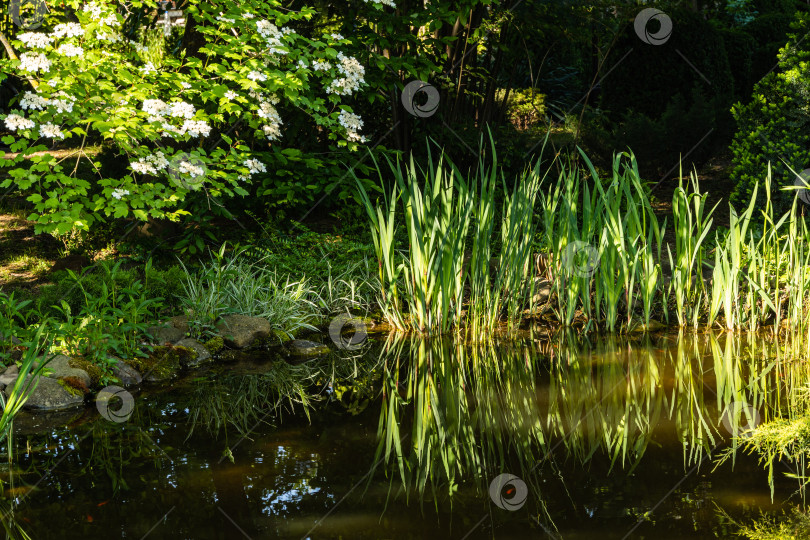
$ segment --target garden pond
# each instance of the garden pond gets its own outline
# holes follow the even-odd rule
[[[529,331],[507,340],[475,344],[398,335],[370,341],[357,350],[343,350],[297,364],[257,351],[233,363],[196,370],[167,386],[146,386],[134,393],[134,410],[125,422],[110,422],[93,409],[35,415],[24,411],[15,421],[14,460],[3,469],[3,524],[12,537],[76,539],[99,538],[512,538],[727,538],[771,515],[784,518],[802,503],[794,462],[774,463],[772,498],[767,469],[745,445],[747,430],[800,409],[810,376],[806,340],[778,340],[754,335],[693,333],[630,337],[585,337],[564,333],[551,337]]]

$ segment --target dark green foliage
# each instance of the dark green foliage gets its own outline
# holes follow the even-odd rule
[[[723,39],[734,82],[734,101],[746,101],[750,98],[753,87],[752,70],[753,57],[757,49],[757,41],[750,34],[738,29],[720,28],[719,32]]]
[[[794,18],[792,14],[777,12],[761,15],[744,27],[745,32],[752,36],[758,45],[752,59],[752,75],[755,82],[773,69],[777,61],[777,54],[780,48],[784,46],[787,41],[787,34],[790,29],[790,24]]]
[[[653,118],[660,117],[668,103],[678,94],[686,98],[691,97],[693,88],[697,85],[706,97],[713,100],[717,111],[728,109],[733,95],[733,79],[722,36],[716,28],[697,14],[685,11],[675,11],[669,14],[673,24],[673,29],[669,40],[661,45],[650,45],[640,40],[631,24],[626,26],[619,41],[606,62],[607,69],[615,68],[601,83],[602,93],[601,104],[613,120],[619,120],[630,108]]]
[[[728,127],[730,120],[728,112],[734,96],[734,79],[726,52],[723,33],[696,13],[675,11],[669,14],[674,25],[670,39],[662,45],[645,44],[636,34],[632,24],[627,26],[606,64],[608,69],[616,68],[602,81],[601,105],[608,115],[601,126],[592,124],[586,129],[588,145],[603,156],[609,156],[614,149],[632,149],[638,158],[641,171],[644,176],[664,174],[677,164],[680,156],[690,152],[687,163],[702,161],[711,152],[711,146]],[[698,142],[713,128],[712,133],[697,147]],[[751,43],[744,38],[739,38],[738,43]]]
[[[802,38],[810,28],[810,16],[801,13],[793,26],[797,31],[791,44],[781,56],[778,69],[767,76],[755,86],[753,99],[748,104],[735,106],[732,111],[739,126],[731,147],[735,166],[731,176],[737,181],[737,186],[731,199],[736,202],[749,200],[755,183],[765,180],[769,161],[772,167],[775,186],[793,185],[795,178],[786,165],[798,172],[810,167],[810,111],[807,106],[810,89],[810,46]],[[772,194],[778,210],[783,212],[795,193],[780,192]]]
[[[710,102],[704,97],[701,91],[695,88],[689,101],[678,94],[671,100],[659,117],[651,117],[639,112],[628,111],[619,123],[604,125],[592,124],[585,135],[585,145],[602,155],[615,151],[625,151],[631,149],[637,158],[642,176],[655,180],[665,173],[677,174],[677,167],[683,155],[683,170],[691,169],[691,163],[700,163],[709,156],[713,147],[705,140],[698,145],[701,138],[715,126],[715,113]]]
[[[273,268],[282,275],[306,276],[314,286],[320,285],[326,282],[331,274],[333,278],[339,275],[349,279],[353,275],[364,275],[366,269],[358,267],[359,261],[375,259],[372,245],[340,236],[326,235],[309,232],[296,236],[289,236],[273,232],[269,234],[252,240],[244,255],[248,260],[261,261],[262,266]]]

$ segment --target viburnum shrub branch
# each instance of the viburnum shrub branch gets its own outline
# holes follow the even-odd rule
[[[104,216],[178,219],[185,211],[178,207],[189,190],[205,190],[207,197],[218,198],[248,194],[244,186],[256,175],[268,174],[266,165],[259,159],[262,147],[295,143],[284,139],[284,120],[278,109],[303,111],[330,139],[353,150],[366,139],[360,134],[363,122],[343,101],[364,87],[364,68],[356,59],[338,50],[351,42],[339,35],[305,36],[294,31],[295,22],[310,20],[316,13],[309,6],[292,12],[276,1],[248,0],[237,3],[221,0],[191,0],[185,14],[194,18],[205,43],[196,56],[166,54],[159,62],[142,42],[122,36],[126,13],[157,8],[155,1],[115,3],[48,2],[51,13],[62,13],[65,21],[18,35],[12,43],[19,52],[18,59],[0,59],[0,82],[9,72],[37,83],[12,100],[10,113],[0,117],[12,135],[2,138],[18,156],[0,158],[0,167],[9,173],[0,186],[29,192],[28,200],[34,205],[38,232],[63,234],[75,228],[86,229]],[[93,178],[80,178],[78,166],[63,168],[61,161],[43,151],[59,142],[77,138],[79,159],[90,159],[83,151],[87,138],[114,144],[119,154],[127,157],[129,174],[115,178],[102,175],[99,163],[93,163]],[[376,7],[393,6],[390,0],[374,0]]]

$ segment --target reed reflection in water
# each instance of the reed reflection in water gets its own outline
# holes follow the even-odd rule
[[[378,457],[392,476],[390,496],[414,494],[453,497],[462,483],[471,482],[484,501],[490,480],[505,471],[516,475],[527,483],[537,510],[548,518],[540,487],[545,479],[561,478],[559,460],[574,461],[583,467],[595,460],[609,464],[610,474],[628,475],[640,464],[650,444],[682,447],[684,472],[696,466],[708,467],[721,451],[735,455],[743,439],[761,422],[792,414],[810,380],[807,338],[795,335],[777,340],[751,334],[688,333],[632,339],[609,336],[584,338],[564,332],[551,341],[538,341],[529,336],[519,341],[500,342],[496,339],[472,344],[448,339],[390,336],[382,352],[383,396],[378,431]]]

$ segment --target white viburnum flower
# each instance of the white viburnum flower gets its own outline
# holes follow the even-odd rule
[[[55,38],[60,38],[65,37],[69,38],[74,37],[80,37],[84,35],[84,29],[81,24],[71,22],[69,23],[60,23],[55,26],[51,36]]]
[[[24,71],[35,73],[39,71],[48,72],[51,66],[51,63],[44,54],[27,52],[20,55],[20,69]]]
[[[152,117],[156,117],[159,118],[167,114],[167,104],[161,100],[157,99],[146,99],[143,104],[142,110]],[[151,122],[156,120],[150,120]]]
[[[182,131],[195,138],[200,137],[198,136],[207,137],[210,133],[211,129],[207,122],[203,121],[186,120],[181,128]]]
[[[14,131],[32,129],[35,127],[35,123],[31,120],[19,115],[13,114],[8,114],[5,119],[5,124],[9,130]]]
[[[20,40],[27,48],[43,49],[49,46],[54,41],[53,37],[47,34],[36,32],[28,32],[16,36],[16,39]]]
[[[254,71],[249,72],[247,76],[248,79],[255,81],[260,81],[262,82],[267,80],[267,76],[262,73],[254,70]]]
[[[20,107],[25,110],[29,109],[34,110],[43,110],[49,105],[49,100],[37,94],[27,91],[26,91],[19,103]]]
[[[252,175],[257,173],[261,173],[266,172],[266,166],[261,162],[256,159],[249,159],[245,161],[244,160],[243,165],[249,169],[249,174]]]
[[[354,92],[360,90],[360,85],[364,83],[364,79],[365,69],[355,57],[346,56],[341,52],[337,54],[340,61],[337,67],[344,77],[333,80],[327,89],[327,93],[333,93],[339,95],[350,95]]]
[[[49,122],[48,123],[42,124],[39,129],[39,133],[41,137],[56,139],[64,139],[65,137],[64,133],[60,130],[59,126],[57,126]]]
[[[188,103],[181,101],[176,102],[172,102],[168,104],[167,111],[168,115],[175,117],[190,119],[194,116],[196,110],[194,106]]]
[[[57,52],[61,55],[68,57],[79,57],[84,55],[84,48],[67,43],[59,46]]]
[[[124,189],[118,188],[112,191],[111,196],[117,200],[121,200],[124,196],[126,196],[130,195],[130,191]]]
[[[360,116],[346,111],[341,111],[338,120],[340,124],[347,131],[347,140],[354,142],[365,142],[365,137],[359,134],[359,132],[362,128],[363,122]]]
[[[158,151],[154,155],[150,155],[129,163],[133,171],[143,174],[157,175],[159,170],[165,170],[169,165],[169,161],[167,160],[162,152]]]

